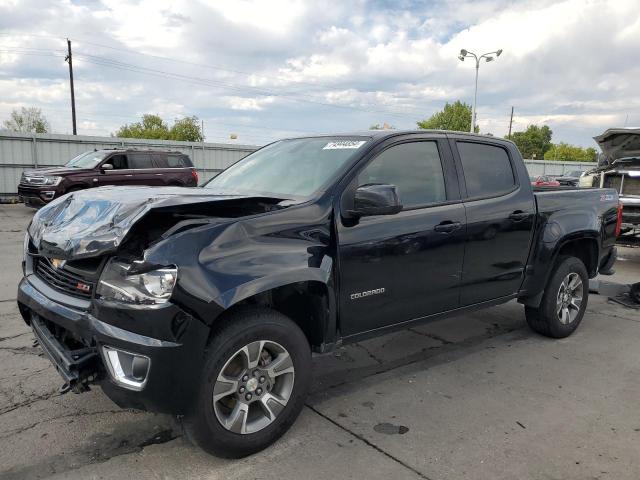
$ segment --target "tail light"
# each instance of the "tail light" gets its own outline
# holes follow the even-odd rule
[[[192,168],[191,173],[196,185],[197,186],[199,182],[199,179],[197,171],[194,168],[193,170]]]
[[[621,202],[619,202],[618,205],[617,210],[617,214],[615,232],[615,237],[619,236],[621,232],[622,222],[623,206]]]

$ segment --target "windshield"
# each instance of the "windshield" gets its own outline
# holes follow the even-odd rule
[[[267,146],[244,158],[221,173],[203,187],[213,189],[228,193],[260,195],[291,199],[310,196],[328,182],[369,139],[365,137],[318,137],[279,141]]]
[[[65,166],[69,167],[78,168],[92,168],[105,158],[110,152],[98,151],[90,151],[81,154],[75,157],[68,162]]]
[[[582,173],[582,171],[578,170],[574,171],[572,171],[565,174],[565,176],[572,177],[580,177]]]

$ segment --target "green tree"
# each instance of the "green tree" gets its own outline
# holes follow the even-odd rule
[[[551,148],[544,154],[544,160],[583,161],[595,162],[597,158],[597,152],[593,147],[584,148],[562,142],[557,144],[552,144]]]
[[[458,100],[451,104],[447,102],[442,111],[437,112],[427,119],[422,121],[417,122],[418,128],[423,129],[434,129],[460,131],[470,131],[472,110],[471,106]],[[479,132],[477,125],[474,131]]]
[[[173,140],[200,142],[204,141],[204,135],[202,131],[200,123],[195,115],[191,117],[186,117],[182,119],[176,119],[170,130],[170,138]]]
[[[124,125],[113,135],[117,137],[151,139],[169,139],[169,129],[167,125],[160,116],[151,114],[144,114],[141,120],[143,121]]]
[[[176,119],[171,129],[159,115],[151,114],[145,114],[140,122],[122,125],[113,135],[117,137],[132,138],[174,140],[199,142],[204,140],[204,136],[197,117],[195,116]]]
[[[520,151],[523,157],[529,159],[534,158],[541,159],[545,158],[545,154],[551,147],[552,130],[548,126],[544,125],[540,127],[533,125],[529,125],[525,131],[514,132],[510,138],[516,145]]]
[[[28,108],[22,107],[20,112],[14,109],[10,115],[10,119],[3,121],[4,128],[11,131],[23,133],[47,133],[49,130],[49,123],[43,115],[40,109],[34,107]]]

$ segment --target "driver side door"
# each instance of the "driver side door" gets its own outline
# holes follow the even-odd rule
[[[391,144],[364,165],[353,180],[357,186],[375,183],[395,185],[403,207],[402,211],[394,215],[363,216],[354,222],[338,219],[338,251],[340,267],[340,303],[341,333],[345,337],[458,308],[466,226],[465,211],[461,199],[449,144],[444,137],[419,139]]]

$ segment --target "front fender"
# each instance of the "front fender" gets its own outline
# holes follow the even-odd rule
[[[227,309],[247,298],[276,288],[300,282],[318,282],[328,286],[331,280],[331,276],[333,261],[331,257],[325,255],[323,258],[319,267],[304,267],[286,270],[273,273],[236,286],[224,292],[213,300],[223,308]]]

